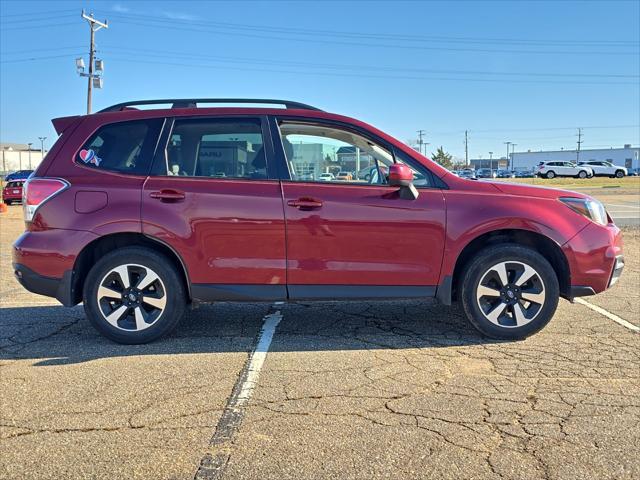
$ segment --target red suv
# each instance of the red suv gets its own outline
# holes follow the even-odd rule
[[[619,279],[623,266],[621,234],[599,201],[575,192],[459,178],[402,143],[363,122],[294,102],[270,100],[218,99],[137,101],[116,105],[94,114],[52,120],[60,138],[25,186],[25,233],[15,242],[13,256],[15,275],[27,290],[56,298],[67,307],[83,302],[89,321],[108,338],[123,343],[144,343],[166,334],[178,324],[188,303],[224,301],[335,300],[434,298],[447,305],[458,299],[471,323],[486,336],[518,340],[541,330],[553,316],[560,296],[569,299],[604,291]],[[326,172],[356,172],[349,178],[330,180]],[[242,107],[210,106],[223,103],[246,104]],[[152,109],[135,109],[141,104],[153,105]]]

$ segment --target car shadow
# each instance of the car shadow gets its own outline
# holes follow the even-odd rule
[[[36,366],[68,365],[106,358],[151,355],[246,353],[251,349],[267,314],[280,311],[283,315],[270,348],[273,352],[433,348],[498,343],[482,336],[469,325],[459,307],[450,307],[419,301],[390,301],[386,302],[332,302],[296,303],[273,306],[269,303],[221,303],[213,305],[203,305],[189,311],[176,331],[167,337],[145,345],[122,345],[114,343],[103,337],[90,325],[80,305],[70,309],[59,306],[49,306],[0,308],[0,360],[31,359]]]

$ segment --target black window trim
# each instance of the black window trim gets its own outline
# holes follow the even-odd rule
[[[279,176],[273,160],[273,145],[269,129],[268,121],[266,115],[230,114],[225,115],[199,115],[177,116],[166,117],[164,128],[159,138],[158,145],[156,149],[151,170],[149,172],[149,176],[218,181],[226,182],[233,181],[279,181]],[[184,120],[199,120],[203,121],[212,120],[244,120],[259,121],[263,143],[264,154],[267,167],[267,178],[228,177],[186,176],[181,176],[175,177],[168,175],[167,152],[168,143],[173,132],[176,121],[181,121]]]
[[[417,189],[449,189],[448,185],[441,179],[432,173],[430,169],[403,151],[400,151],[392,144],[363,128],[349,123],[336,120],[319,118],[287,115],[269,115],[269,121],[274,150],[274,158],[277,165],[280,178],[282,182],[301,183],[311,183],[324,185],[366,187],[380,187],[397,188],[382,184],[368,184],[341,182],[322,182],[315,180],[296,181],[291,179],[291,175],[285,153],[280,132],[279,122],[285,121],[310,124],[331,126],[353,132],[370,140],[387,149],[391,154],[395,164],[399,152],[402,156],[401,161],[407,164],[412,168],[425,174],[429,181],[429,186],[416,186]]]
[[[78,147],[73,156],[73,162],[75,166],[93,172],[100,172],[105,174],[118,175],[123,175],[129,177],[147,177],[152,169],[155,162],[159,141],[165,128],[166,120],[164,117],[149,117],[140,119],[128,119],[109,122],[100,124],[86,137],[84,142]],[[146,170],[138,173],[131,173],[124,171],[112,170],[104,168],[98,168],[91,167],[83,162],[78,160],[78,154],[100,131],[107,127],[119,124],[139,122],[157,123],[148,132],[143,145],[143,149],[147,148],[146,142],[153,136],[155,136],[153,146],[148,153],[150,160]]]

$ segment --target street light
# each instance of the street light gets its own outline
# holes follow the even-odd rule
[[[511,145],[512,151],[512,155],[511,159],[512,165],[511,164],[512,170],[516,171],[515,170],[514,160],[515,146],[517,145],[516,143],[512,143]]]
[[[509,148],[511,144],[512,143],[508,141],[503,143],[506,145],[507,155],[506,154],[507,162],[507,170],[509,167],[509,163],[510,165],[509,158]]]
[[[493,179],[493,164],[492,159],[493,151],[489,152],[490,158],[490,170],[491,176]]]
[[[47,138],[46,136],[44,137],[38,137],[41,142],[41,162],[44,158],[44,142]]]
[[[32,147],[33,143],[28,143],[28,155],[29,167],[30,171],[32,169],[31,152]]]

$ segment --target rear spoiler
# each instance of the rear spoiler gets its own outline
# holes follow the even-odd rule
[[[53,125],[58,135],[60,135],[71,126],[75,124],[80,117],[81,116],[75,115],[77,116],[60,117],[52,120]]]

